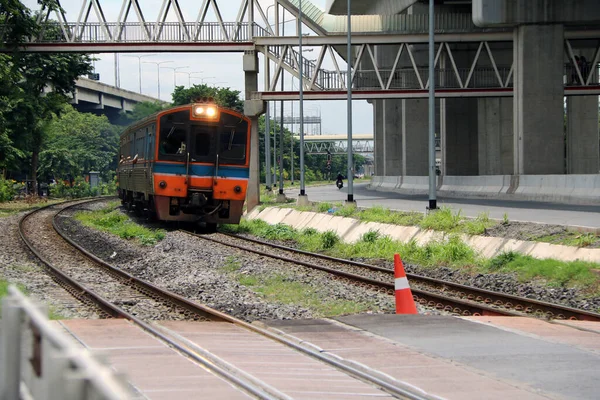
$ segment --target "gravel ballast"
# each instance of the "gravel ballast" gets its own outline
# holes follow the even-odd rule
[[[81,226],[78,222],[68,218],[61,218],[61,224],[69,231],[69,235],[86,248],[104,260],[134,275],[186,297],[247,321],[270,319],[314,318],[321,316],[307,308],[269,301],[238,281],[239,275],[262,276],[273,274],[291,276],[309,286],[325,298],[360,302],[371,304],[370,313],[392,313],[394,309],[392,296],[365,290],[338,280],[332,280],[328,274],[271,260],[265,257],[244,252],[240,253],[227,246],[212,244],[174,230],[167,233],[166,238],[154,246],[145,246]],[[5,279],[23,284],[33,297],[51,305],[61,315],[68,318],[95,318],[86,310],[79,313],[71,306],[61,310],[62,300],[53,298],[54,291],[47,288],[57,286],[24,249],[17,231],[19,216],[0,218],[0,236],[8,238],[7,243],[16,244],[0,248],[0,274]],[[600,298],[587,299],[577,289],[549,288],[538,282],[521,283],[513,275],[474,275],[445,268],[423,268],[405,263],[406,271],[488,289],[566,305],[592,311],[600,310]],[[223,268],[233,259],[241,267],[234,273]],[[419,308],[420,313],[439,313],[434,310]]]

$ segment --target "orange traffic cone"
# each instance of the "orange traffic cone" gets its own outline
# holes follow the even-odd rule
[[[394,254],[395,285],[396,314],[418,314],[418,312],[409,285],[402,262],[400,258],[399,254]]]

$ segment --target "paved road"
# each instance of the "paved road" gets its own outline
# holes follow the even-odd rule
[[[490,218],[502,219],[505,213],[511,221],[527,221],[547,224],[572,225],[600,228],[600,206],[564,205],[560,204],[524,201],[508,201],[489,199],[459,199],[438,197],[438,207],[447,206],[455,210],[462,210],[463,216],[474,217],[483,212],[488,212]],[[359,207],[365,207],[380,206],[396,210],[423,212],[428,204],[428,195],[405,195],[397,193],[366,190],[367,183],[354,184],[354,197]],[[306,192],[310,201],[320,201],[339,202],[347,199],[347,186],[339,191],[332,182],[332,185],[307,187]],[[294,189],[285,188],[285,194],[289,197],[296,197],[299,193],[299,188],[297,183]]]

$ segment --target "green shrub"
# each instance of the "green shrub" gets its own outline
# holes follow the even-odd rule
[[[291,240],[295,239],[297,235],[296,230],[282,223],[274,225],[269,225],[264,231],[264,237],[268,239]]]
[[[12,201],[22,187],[22,185],[13,180],[6,180],[0,177],[0,202]]]
[[[330,249],[336,245],[339,241],[340,240],[338,235],[333,231],[332,230],[328,230],[322,234],[321,241],[323,250],[324,249]]]
[[[375,243],[380,236],[380,235],[379,231],[375,230],[370,230],[361,236],[361,241],[368,243]]]
[[[460,224],[463,219],[461,215],[461,209],[455,214],[453,214],[451,209],[447,207],[442,207],[438,210],[430,213],[426,215],[420,223],[421,228],[430,229],[450,232],[456,228]]]
[[[301,231],[301,235],[312,236],[317,235],[318,233],[318,231],[316,229],[312,228],[308,227],[310,228],[306,228]]]
[[[499,270],[506,266],[510,263],[514,261],[519,255],[519,254],[513,251],[507,251],[509,252],[504,252],[489,260],[489,266],[490,270],[495,271]]]

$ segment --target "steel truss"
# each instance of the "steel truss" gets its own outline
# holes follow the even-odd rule
[[[317,142],[305,141],[305,150],[307,154],[347,154],[347,140],[339,140],[328,142]],[[374,141],[372,140],[353,140],[352,147],[354,153],[374,153]]]
[[[169,51],[258,51],[264,55],[264,84],[262,90],[253,94],[251,98],[269,100],[291,100],[297,98],[297,92],[282,92],[277,89],[284,74],[292,75],[302,83],[307,99],[344,99],[348,83],[339,63],[342,58],[338,55],[345,43],[345,36],[326,34],[303,38],[303,45],[318,49],[318,58],[312,61],[300,56],[296,50],[299,38],[292,36],[278,37],[279,29],[272,30],[265,11],[258,0],[241,0],[234,22],[224,22],[222,15],[223,7],[232,5],[232,0],[203,0],[193,21],[186,21],[179,0],[163,0],[155,21],[147,21],[140,0],[123,0],[116,22],[107,21],[100,0],[83,0],[76,22],[68,22],[65,14],[60,7],[55,9],[43,8],[38,12],[38,22],[42,27],[38,36],[31,39],[25,51],[65,51],[90,52],[111,51],[126,52]],[[436,34],[435,78],[438,97],[469,96],[512,96],[514,67],[512,59],[512,33],[504,31],[479,32],[448,32]],[[421,61],[418,52],[427,47],[427,36],[420,33],[405,34],[353,34],[352,86],[356,92],[356,99],[406,97],[425,97],[429,84],[427,61]],[[600,30],[572,31],[565,31],[565,75],[566,94],[600,94],[600,86],[596,67],[600,61]],[[595,51],[589,67],[583,67],[575,62],[576,51],[583,48]],[[296,16],[295,1],[275,1],[276,7],[282,7]],[[395,53],[393,64],[382,64],[379,54],[382,50]],[[299,62],[303,63],[303,77],[298,74]],[[214,16],[214,21],[208,21],[209,10]],[[5,31],[0,25],[0,40]],[[280,14],[276,11],[276,23]]]
[[[471,92],[475,95],[481,95],[480,89],[498,89],[490,91],[493,96],[512,95],[513,82],[514,64],[512,60],[511,42],[503,41],[498,42],[482,41],[470,43],[477,46],[474,57],[465,65],[464,56],[462,61],[464,66],[459,67],[456,61],[456,53],[464,53],[464,48],[453,48],[455,44],[464,47],[464,43],[455,43],[444,41],[443,35],[437,38],[441,42],[436,47],[435,65],[436,77],[436,88],[457,91]],[[414,50],[427,43],[402,42],[396,44],[397,50],[393,64],[387,68],[382,66],[375,55],[380,46],[391,47],[387,45],[365,43],[354,47],[356,57],[353,61],[352,85],[357,91],[377,92],[415,90],[418,97],[429,88],[428,64],[417,64]],[[304,59],[302,83],[310,99],[310,91],[317,93],[319,97],[325,92],[341,93],[346,90],[346,77],[336,59],[334,45],[324,43],[315,62]],[[276,93],[283,70],[300,79],[298,72],[299,55],[291,45],[271,46],[263,46],[265,56],[265,93],[261,93],[260,98],[274,99],[271,93]],[[573,47],[574,39],[565,39],[565,59],[570,61],[564,66],[565,86],[594,87],[599,86],[597,67],[600,60],[600,40],[596,40],[593,60],[585,70],[575,62]],[[510,62],[500,63],[489,43],[500,45],[504,57],[510,53]],[[325,55],[329,55],[335,69],[329,70],[322,68]],[[279,93],[280,98],[294,98],[294,92]],[[402,55],[409,61],[408,65],[399,66]],[[365,64],[369,64],[369,69],[361,68]],[[271,65],[276,66],[271,74]]]
[[[58,0],[58,9],[43,7],[38,11],[38,22],[43,28],[38,36],[31,38],[29,44],[46,45],[59,44],[86,44],[90,45],[112,43],[128,44],[153,43],[193,43],[197,42],[230,43],[251,42],[254,36],[268,36],[275,35],[258,0],[241,0],[236,20],[232,22],[224,22],[218,0],[203,0],[195,21],[186,21],[183,14],[178,0],[163,0],[156,22],[147,21],[139,0],[123,0],[117,21],[107,22],[100,0],[84,0],[76,22],[68,22]],[[208,22],[206,18],[209,10],[213,11],[217,21]],[[167,17],[171,12],[175,15],[177,22],[167,22]],[[128,22],[129,17],[133,15],[137,19],[133,22]],[[5,29],[0,29],[0,40],[4,41],[2,35]],[[89,17],[93,15],[97,21],[92,22]],[[254,20],[257,13],[261,18]],[[50,20],[53,13],[56,19]],[[76,50],[81,51],[80,45]],[[38,45],[36,51],[41,50]]]

